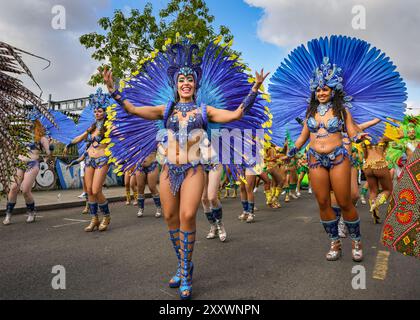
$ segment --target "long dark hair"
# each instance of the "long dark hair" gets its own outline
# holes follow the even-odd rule
[[[343,91],[339,91],[333,90],[332,92],[333,96],[331,100],[333,107],[332,105],[333,114],[337,117],[344,121],[345,121],[346,116],[346,112],[344,104],[344,95]],[[320,103],[319,102],[316,98],[316,92],[312,92],[310,101],[306,114],[306,118],[313,117],[314,117],[317,111],[317,107],[318,107]]]

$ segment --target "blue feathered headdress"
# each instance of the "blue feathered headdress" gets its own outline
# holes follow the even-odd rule
[[[167,73],[169,77],[171,82],[171,87],[176,85],[178,76],[182,74],[185,76],[189,75],[193,75],[196,83],[196,88],[198,89],[202,75],[201,62],[198,58],[197,53],[198,55],[199,48],[197,45],[191,44],[187,41],[182,42],[184,43],[179,43],[172,45],[166,53],[169,61],[170,65],[167,70]]]
[[[317,67],[310,82],[310,87],[311,91],[315,91],[318,87],[322,88],[326,86],[338,91],[343,90],[343,79],[341,75],[342,69],[335,64],[331,65],[329,61],[329,57],[324,57],[323,62],[319,67]]]
[[[90,105],[95,109],[102,108],[100,109],[106,110],[107,107],[113,103],[109,94],[103,93],[101,88],[98,88],[95,94],[91,94],[89,97],[89,105]]]

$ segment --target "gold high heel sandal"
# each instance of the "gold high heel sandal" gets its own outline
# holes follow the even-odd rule
[[[93,216],[90,223],[84,230],[86,232],[93,232],[97,227],[98,229],[100,224],[98,216]]]
[[[107,230],[111,220],[111,217],[109,216],[104,216],[99,226],[99,231],[105,231]]]

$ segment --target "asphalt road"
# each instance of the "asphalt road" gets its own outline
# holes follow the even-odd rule
[[[193,288],[193,299],[406,299],[420,299],[420,260],[389,251],[379,243],[381,225],[372,225],[366,205],[359,207],[361,215],[365,260],[358,265],[351,260],[351,240],[344,239],[343,256],[339,261],[329,262],[324,259],[330,243],[319,221],[316,204],[312,196],[303,191],[302,199],[284,205],[280,210],[266,208],[263,201],[263,194],[259,190],[257,197],[256,223],[249,224],[236,220],[241,211],[240,198],[223,200],[225,225],[228,233],[228,240],[223,244],[217,239],[207,240],[208,224],[201,209],[198,215],[198,235],[193,258],[195,265]],[[136,207],[127,207],[122,202],[111,204],[112,220],[109,231],[102,233],[85,233],[83,229],[89,218],[80,214],[80,208],[41,212],[38,221],[31,225],[25,224],[25,215],[15,215],[11,226],[0,226],[0,299],[178,299],[177,290],[168,288],[167,281],[176,269],[176,259],[168,237],[164,219],[155,219],[153,202],[149,198],[146,202],[146,215],[142,218],[136,218]],[[55,275],[51,271],[56,264],[65,267],[65,290],[54,290],[52,284]],[[364,272],[351,273],[354,266],[362,266],[366,277],[365,289],[353,289],[352,284],[353,276],[362,277]]]

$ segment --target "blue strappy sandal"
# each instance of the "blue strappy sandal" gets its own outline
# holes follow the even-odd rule
[[[194,266],[191,260],[195,239],[195,231],[189,232],[180,231],[181,234],[183,234],[183,238],[184,239],[180,240],[182,256],[181,273],[181,283],[179,289],[180,298],[183,300],[191,299],[192,293],[192,278],[193,274]],[[194,236],[194,238],[189,242],[189,236]],[[185,295],[184,292],[189,292]]]
[[[178,260],[178,266],[176,274],[170,279],[169,283],[169,287],[172,288],[177,288],[180,286],[181,282],[181,259],[180,250],[179,239],[180,241],[179,234],[179,229],[175,229],[177,230],[169,230],[170,238]],[[177,236],[175,235],[178,234]]]

